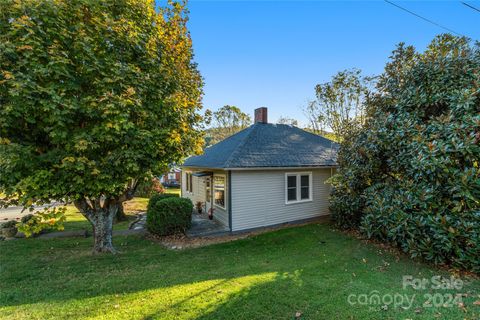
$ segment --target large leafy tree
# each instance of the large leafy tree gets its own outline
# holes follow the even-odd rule
[[[434,39],[425,52],[417,52],[413,47],[400,44],[393,53],[384,73],[379,77],[376,94],[367,103],[367,119],[364,127],[351,130],[343,141],[339,159],[339,169],[333,180],[334,189],[331,200],[331,210],[337,223],[342,227],[357,228],[367,236],[395,244],[413,257],[420,257],[436,263],[450,263],[456,266],[480,272],[480,47],[478,43],[473,46],[468,39],[442,35]]]
[[[239,107],[229,105],[225,105],[213,113],[209,111],[209,116],[213,127],[207,130],[207,145],[214,144],[246,128],[252,123],[251,117],[247,114],[243,112]]]
[[[371,78],[362,76],[361,71],[356,69],[340,71],[332,77],[331,81],[325,83],[319,84],[315,87],[316,100],[309,102],[304,111],[309,121],[310,129],[316,133],[321,134],[327,129],[331,130],[338,139],[342,140],[343,138],[352,127],[363,125],[365,118],[365,103],[369,94],[372,81]]]
[[[194,128],[201,119],[197,112],[201,105],[202,79],[193,61],[192,44],[186,25],[187,13],[184,4],[170,2],[164,7],[156,8],[154,1],[142,0],[68,0],[46,1],[27,0],[19,1],[3,0],[0,4],[0,187],[7,196],[7,203],[16,202],[26,207],[55,200],[72,201],[94,227],[94,252],[115,252],[112,242],[112,221],[120,205],[132,197],[140,180],[153,174],[161,173],[168,164],[199,150],[202,143],[199,131]]]

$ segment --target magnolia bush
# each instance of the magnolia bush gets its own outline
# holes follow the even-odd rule
[[[378,82],[376,92],[367,102],[368,118],[364,127],[350,133],[344,142],[339,155],[339,170],[332,180],[334,187],[331,199],[331,210],[338,225],[345,228],[358,228],[364,235],[394,244],[413,257],[419,257],[438,264],[451,264],[458,267],[480,272],[480,60],[480,44],[471,45],[468,39],[442,35],[433,40],[425,52],[419,53],[401,43],[394,52]]]

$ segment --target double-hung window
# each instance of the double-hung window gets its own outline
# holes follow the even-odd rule
[[[286,173],[285,178],[285,182],[286,192],[285,190],[287,204],[294,203],[310,201],[312,200],[312,172],[301,172],[299,173]]]
[[[226,183],[226,179],[225,175],[214,175],[213,180],[214,198],[214,202],[215,206],[225,209],[225,197]]]

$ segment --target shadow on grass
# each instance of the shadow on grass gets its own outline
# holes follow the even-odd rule
[[[91,256],[91,240],[19,240],[0,244],[0,306],[29,309],[42,308],[46,304],[55,309],[64,304],[81,303],[84,308],[90,308],[88,315],[105,313],[103,300],[121,293],[127,304],[132,304],[145,319],[161,317],[166,312],[168,316],[207,319],[230,318],[293,318],[297,311],[314,318],[323,318],[336,315],[356,315],[345,300],[350,293],[367,293],[373,290],[389,290],[393,292],[402,290],[402,276],[422,274],[422,278],[441,273],[424,265],[390,255],[372,246],[363,244],[357,240],[331,230],[328,225],[311,225],[282,230],[228,243],[181,251],[169,251],[148,240],[136,237],[119,237],[114,240],[116,247],[124,253],[115,256],[105,255]],[[467,289],[478,291],[480,284],[476,282]],[[357,311],[368,314],[368,307]],[[392,313],[388,312],[378,314],[383,317]],[[144,306],[136,306],[145,298]],[[378,268],[389,264],[384,270]]]

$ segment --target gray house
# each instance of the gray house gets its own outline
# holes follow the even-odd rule
[[[328,198],[331,187],[325,182],[332,174],[336,166],[337,144],[323,137],[305,131],[293,126],[280,124],[268,124],[267,119],[267,108],[255,109],[255,124],[220,142],[206,149],[203,155],[188,158],[182,167],[182,196],[189,198],[195,203],[201,202],[207,212],[213,212],[213,218],[232,231],[238,231],[316,218],[328,214]]]

